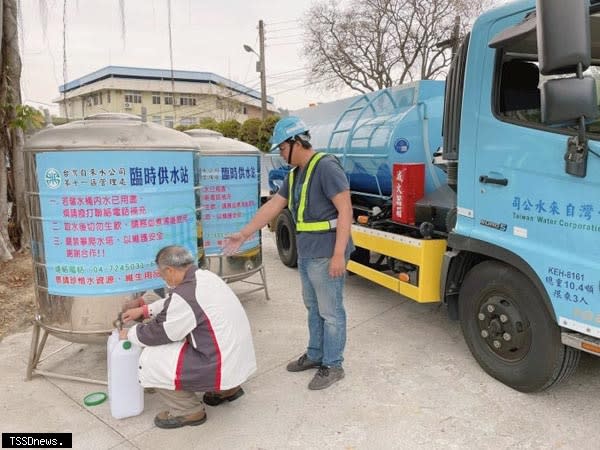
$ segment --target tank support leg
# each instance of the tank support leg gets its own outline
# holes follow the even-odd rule
[[[268,291],[266,276],[266,271],[264,266],[262,266],[260,270],[260,272],[264,288],[266,299],[266,300],[270,300],[269,294]]]
[[[26,376],[27,381],[31,380],[34,371],[36,366],[39,359],[47,338],[47,333],[44,334],[44,338],[42,340],[41,345],[38,346],[39,341],[40,327],[36,320],[33,326],[32,334],[32,338]]]
[[[49,335],[48,331],[45,328],[40,341],[40,329],[43,329],[36,321],[33,325],[31,345],[26,375],[26,380],[30,381],[34,374],[68,380],[86,382],[96,384],[107,385],[106,381],[60,374],[53,372],[41,370],[37,368],[43,351]],[[43,360],[45,360],[55,354],[74,344],[71,342],[67,344],[47,355]]]

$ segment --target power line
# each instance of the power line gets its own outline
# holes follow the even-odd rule
[[[291,45],[298,45],[302,43],[297,41],[296,42],[280,43],[276,44],[272,44],[267,47],[275,47]]]
[[[268,28],[270,29],[266,30],[266,34],[270,34],[269,35],[273,34],[282,33],[297,32],[297,28],[293,27],[294,28],[280,28],[274,29]]]
[[[40,104],[42,105],[55,107],[57,106],[56,104],[52,104],[36,100],[27,98],[22,101],[24,102],[30,102]]]
[[[273,95],[276,95],[301,88],[310,86],[314,84],[313,82],[309,82],[307,83],[296,87],[273,93]],[[320,80],[320,82],[328,82],[338,77],[334,75],[334,76]]]
[[[301,67],[303,68],[299,68],[277,73],[270,75],[272,77],[277,77],[281,75],[287,74],[300,71],[304,71],[308,69],[308,67]]]
[[[252,61],[253,63],[254,59],[251,54],[250,56],[251,56],[246,73],[246,74],[244,77],[244,79],[248,79],[248,75],[250,70],[251,65],[252,67]],[[258,42],[258,33],[257,33],[254,44],[254,46],[255,48]],[[246,84],[246,81],[242,83],[242,84]]]
[[[63,84],[64,82],[63,100],[65,107],[65,117],[67,121],[69,120],[68,107],[66,94],[67,90],[66,88],[67,80],[67,51],[66,40],[67,20],[66,16],[67,8],[67,0],[63,0]]]
[[[175,98],[174,85],[174,80],[173,57],[172,34],[172,19],[171,12],[172,14],[171,5],[171,0],[168,0],[167,7],[168,5],[168,18],[169,52],[170,60],[171,82],[172,98],[174,103]],[[173,111],[174,123],[176,120],[176,112],[174,107]]]
[[[291,23],[297,22],[297,19],[290,19],[292,20],[281,21],[277,22],[265,23],[265,25],[275,25]]]
[[[302,33],[292,34],[279,36],[269,37],[265,40],[277,40],[289,38],[302,37],[303,35]]]

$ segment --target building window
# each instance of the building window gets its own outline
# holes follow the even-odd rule
[[[242,112],[245,116],[247,113],[247,108],[248,107],[244,106],[242,108]]]
[[[179,100],[179,104],[182,106],[196,106],[196,98],[194,97],[190,94],[182,94]]]
[[[102,105],[103,103],[103,94],[101,91],[99,94],[99,104]]]
[[[111,93],[109,90],[107,93],[107,103],[111,103]]]
[[[197,118],[195,117],[191,117],[187,116],[189,117],[182,117],[180,120],[180,125],[187,126],[191,125],[195,125],[197,122]]]
[[[173,116],[165,116],[164,120],[164,124],[166,127],[173,128],[174,126],[174,120]]]
[[[165,105],[173,105],[173,97],[171,95],[167,95],[164,97],[164,101]]]
[[[153,116],[152,117],[152,122],[156,124],[162,124],[161,116],[159,115],[155,115]]]
[[[126,91],[124,101],[127,103],[136,103],[140,104],[142,103],[142,99],[141,92],[139,91]]]
[[[93,95],[93,98],[92,96],[94,106],[98,105],[98,100],[99,102],[98,95]]]
[[[161,103],[161,97],[159,92],[153,92],[152,97],[152,104],[156,105],[160,105]]]

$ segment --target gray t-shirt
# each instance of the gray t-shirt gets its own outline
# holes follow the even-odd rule
[[[348,179],[341,166],[335,157],[329,155],[322,158],[313,169],[312,180],[307,193],[307,202],[303,219],[308,222],[315,221],[331,220],[338,217],[337,210],[331,199],[339,193],[349,189]],[[321,232],[300,232],[296,234],[297,249],[299,258],[332,258],[335,245],[336,235],[335,230]],[[308,163],[303,170],[297,167],[295,177],[295,210],[291,211],[295,219],[297,215],[297,207],[299,203],[300,191],[305,178],[305,170],[308,166]],[[277,193],[288,200],[289,195],[288,174]],[[350,237],[346,251],[346,258],[355,249]]]

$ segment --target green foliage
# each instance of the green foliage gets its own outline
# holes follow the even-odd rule
[[[245,121],[242,125],[240,130],[239,137],[242,141],[250,144],[254,146],[258,147],[260,142],[259,134],[259,130],[262,123],[261,119],[255,118],[250,118]]]
[[[215,131],[220,131],[218,122],[213,118],[204,118],[200,120],[198,124],[193,127],[194,128],[200,128],[207,129]]]
[[[35,108],[28,105],[19,104],[15,106],[10,104],[3,106],[9,115],[14,107],[14,118],[10,121],[9,126],[12,128],[19,128],[25,131],[29,131],[42,128],[44,126],[45,120],[43,114]]]
[[[269,152],[270,148],[270,144],[269,141],[272,135],[275,124],[279,121],[280,117],[276,115],[272,115],[267,117],[261,124],[259,128],[259,143],[258,147],[261,151],[265,152]]]
[[[258,148],[264,152],[268,152],[270,148],[269,140],[273,132],[273,128],[279,119],[279,116],[270,116],[264,121],[258,118],[252,118],[248,119],[242,124],[234,119],[218,122],[213,118],[205,118],[201,120],[195,125],[186,126],[180,125],[176,127],[177,130],[182,131],[199,128],[212,130],[220,132],[226,137],[239,140],[245,142]]]
[[[198,127],[195,125],[178,125],[174,127],[175,130],[183,132],[184,131],[192,129]]]
[[[218,124],[218,130],[226,137],[234,139],[238,139],[240,134],[241,124],[237,120],[233,119],[231,120],[223,121]]]

